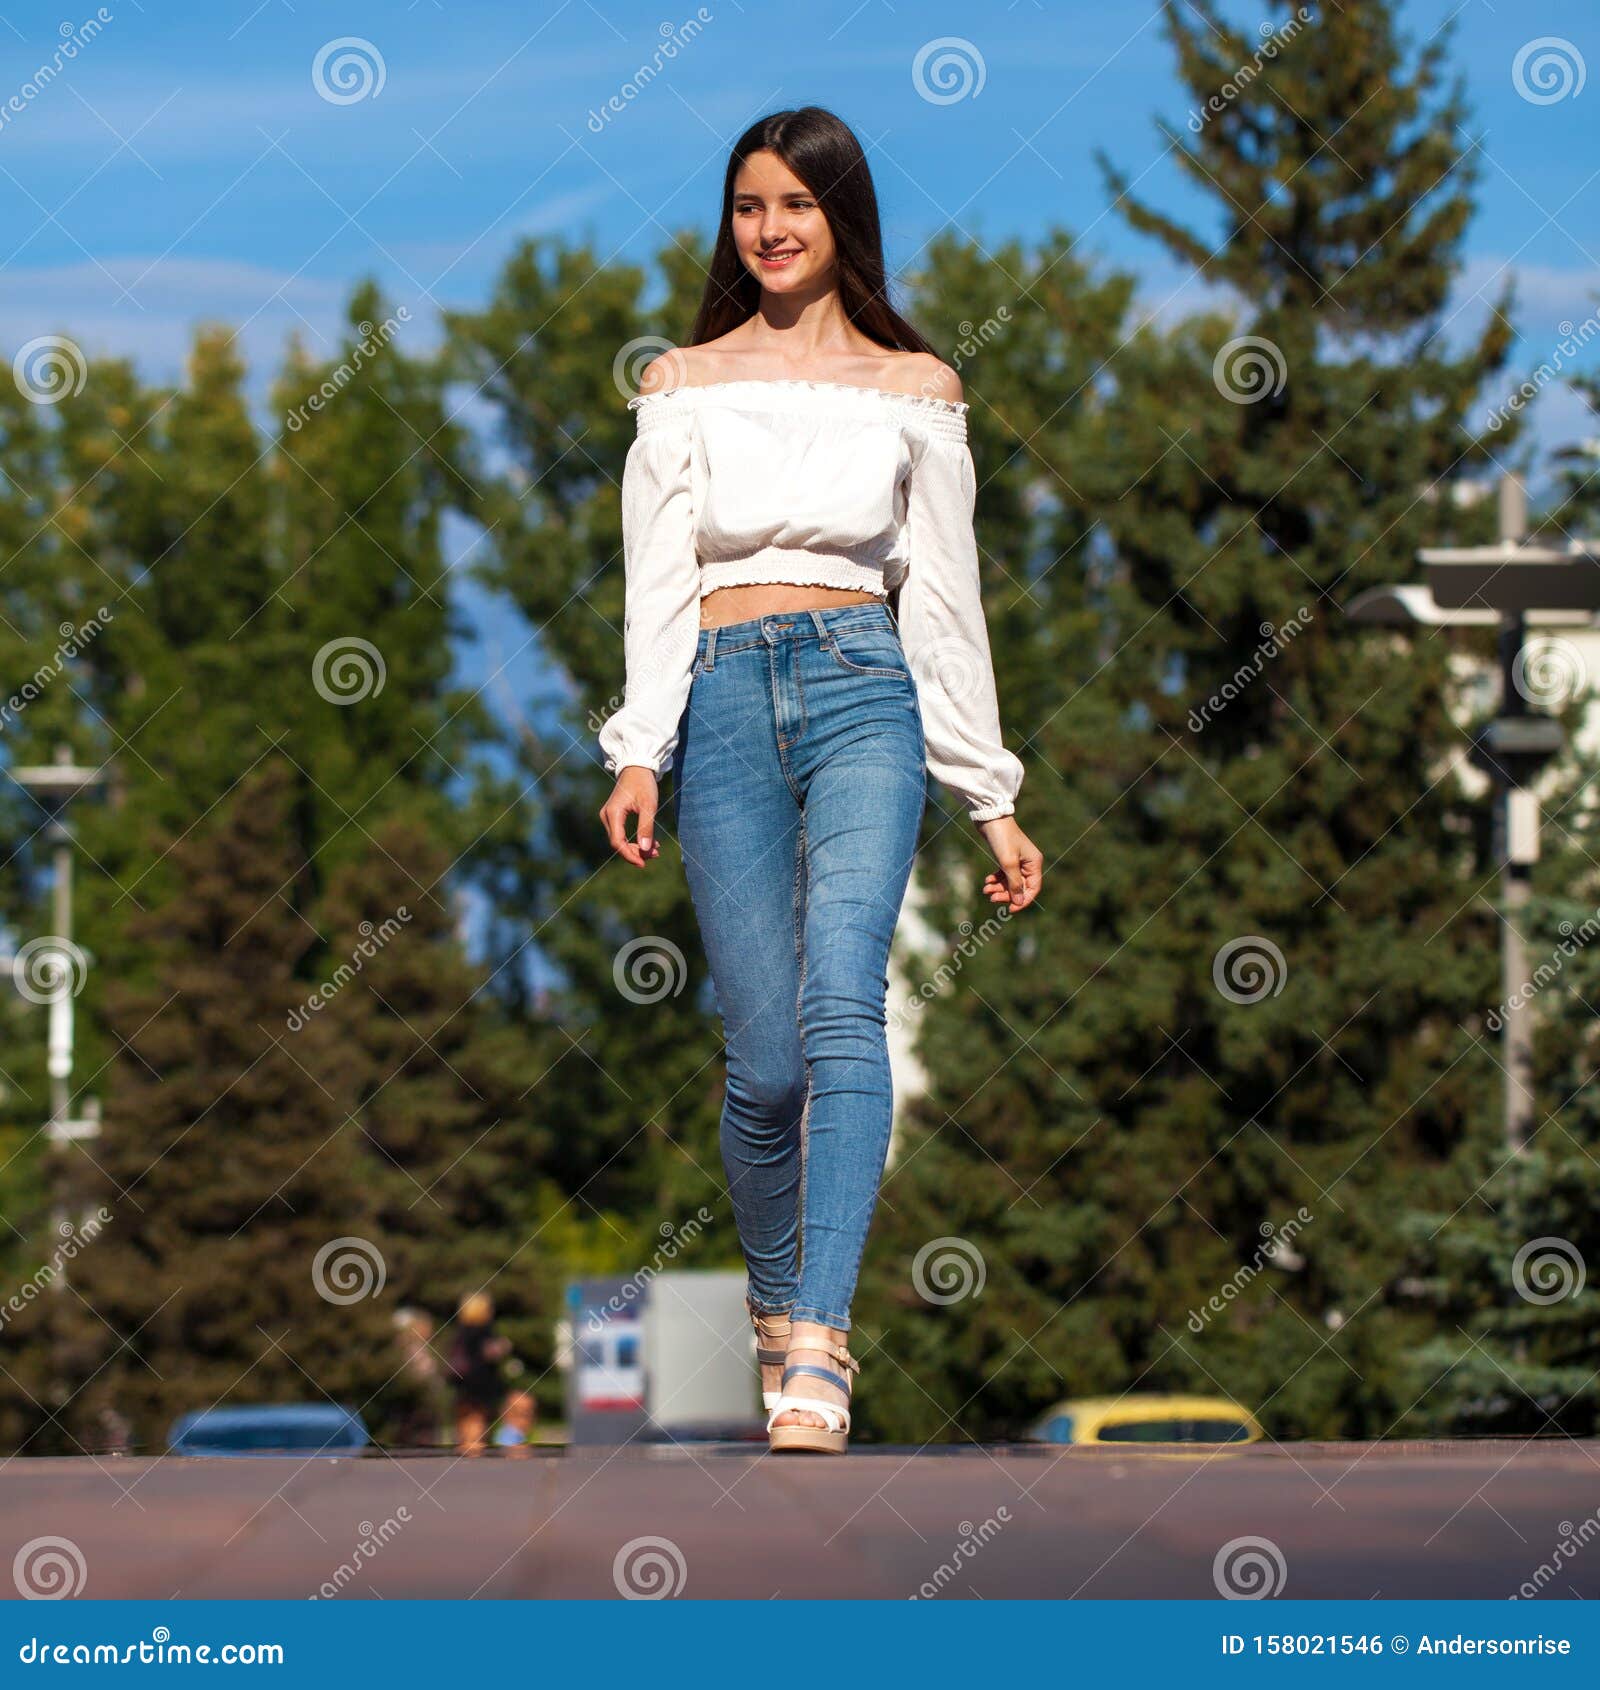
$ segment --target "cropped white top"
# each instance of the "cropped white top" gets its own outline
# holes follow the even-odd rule
[[[899,631],[917,689],[929,771],[964,802],[974,822],[1013,813],[1023,765],[1002,743],[973,526],[977,482],[967,438],[966,403],[820,381],[752,379],[683,386],[629,400],[638,425],[621,484],[625,579],[625,696],[598,734],[608,772],[639,764],[660,775],[673,758],[699,636],[699,599],[720,587],[776,582],[859,589],[884,597],[897,586]]]

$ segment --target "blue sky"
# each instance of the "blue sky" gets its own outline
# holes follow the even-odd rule
[[[6,110],[5,102],[95,8],[0,1],[0,350],[58,331],[96,352],[134,353],[152,377],[173,377],[195,323],[216,318],[234,325],[262,382],[291,331],[326,346],[352,281],[371,272],[412,317],[402,334],[431,341],[440,307],[478,304],[513,245],[540,230],[589,239],[599,254],[645,262],[680,227],[710,228],[728,141],[759,113],[814,101],[836,110],[860,132],[873,159],[892,270],[911,266],[924,243],[947,226],[989,245],[1065,227],[1089,254],[1137,269],[1146,308],[1175,314],[1203,301],[1180,267],[1110,210],[1090,150],[1103,145],[1150,199],[1212,233],[1217,213],[1165,158],[1154,115],[1182,124],[1188,109],[1151,1],[970,7],[853,0],[800,6],[710,0],[699,34],[609,122],[589,122],[693,8],[577,0],[535,7],[491,1],[109,0],[103,22],[59,74]],[[1541,0],[1533,9],[1484,0],[1411,0],[1400,19],[1414,41],[1456,18],[1453,60],[1465,77],[1486,162],[1448,333],[1456,341],[1474,334],[1508,267],[1520,280],[1518,364],[1537,365],[1568,323],[1589,317],[1600,282],[1600,210],[1592,117],[1600,85],[1546,104],[1519,95],[1512,66],[1529,40],[1556,36],[1600,72],[1600,32],[1593,0]],[[947,35],[983,74],[977,93],[945,104],[922,97],[912,75],[919,49]],[[1546,447],[1589,430],[1580,403],[1559,388],[1537,401],[1534,431]],[[313,80],[319,53],[355,37],[346,71],[324,69],[330,101]],[[1268,7],[1233,3],[1227,14],[1253,32]],[[496,621],[472,591],[464,597],[480,629]],[[510,692],[537,690],[515,664]]]
[[[1150,0],[1121,5],[894,6],[875,0],[795,7],[714,0],[710,20],[659,77],[595,134],[586,121],[653,51],[664,22],[694,15],[638,3],[523,5],[430,0],[327,4],[306,0],[110,0],[110,19],[56,78],[0,121],[0,346],[59,329],[94,349],[135,352],[154,374],[174,372],[193,324],[210,316],[241,325],[253,360],[269,364],[294,326],[313,340],[330,333],[351,280],[372,271],[412,313],[414,335],[430,336],[437,306],[478,303],[516,240],[538,230],[588,237],[600,253],[644,260],[682,225],[709,226],[728,140],[760,112],[815,101],[839,111],[869,144],[893,267],[905,266],[947,224],[989,244],[1063,225],[1090,251],[1140,270],[1149,306],[1181,311],[1199,298],[1162,251],[1109,210],[1090,148],[1101,144],[1138,180],[1140,193],[1206,227],[1216,215],[1168,162],[1151,120],[1160,111],[1181,124],[1187,109]],[[1517,50],[1535,36],[1565,37],[1600,71],[1600,31],[1593,0],[1543,0],[1532,10],[1486,0],[1412,0],[1400,18],[1419,40],[1456,17],[1454,60],[1466,77],[1487,161],[1453,328],[1469,334],[1508,264],[1522,281],[1518,322],[1532,363],[1546,352],[1561,320],[1581,321],[1600,282],[1600,211],[1592,119],[1600,88],[1543,106],[1520,97],[1511,76]],[[89,19],[94,8],[0,0],[0,104],[57,48],[64,19]],[[925,42],[946,34],[970,41],[983,61],[983,88],[973,97],[938,105],[918,94],[911,64]],[[381,90],[347,104],[330,103],[312,83],[318,51],[344,36],[371,43],[356,52]],[[1253,30],[1266,6],[1233,4],[1229,15]],[[1559,399],[1547,407],[1576,425],[1579,412]]]

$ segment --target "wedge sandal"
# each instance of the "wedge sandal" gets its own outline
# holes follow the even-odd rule
[[[787,1314],[762,1313],[751,1308],[747,1301],[747,1311],[750,1315],[756,1338],[756,1358],[758,1367],[785,1366],[792,1322]],[[772,1410],[781,1393],[762,1388],[762,1402],[765,1409]]]
[[[767,1424],[770,1452],[845,1454],[852,1417],[849,1408],[820,1398],[789,1394],[790,1380],[810,1376],[833,1384],[848,1396],[853,1392],[850,1375],[859,1372],[859,1366],[844,1344],[805,1343],[793,1345],[793,1353],[825,1355],[838,1364],[840,1372],[807,1363],[787,1364],[782,1377],[784,1388],[772,1405]],[[774,1421],[790,1409],[818,1414],[826,1424],[822,1427],[807,1425],[775,1426]]]

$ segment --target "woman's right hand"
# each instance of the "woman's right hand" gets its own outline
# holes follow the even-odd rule
[[[641,868],[660,854],[659,842],[653,835],[658,802],[658,782],[654,772],[645,766],[627,765],[620,771],[612,793],[599,813],[613,849],[627,861]],[[637,844],[627,838],[626,817],[637,812]]]

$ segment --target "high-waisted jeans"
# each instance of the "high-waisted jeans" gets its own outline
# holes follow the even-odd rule
[[[910,876],[926,795],[924,734],[915,684],[889,606],[874,602],[774,614],[701,632],[674,762],[677,830],[724,1031],[728,1064],[720,1142],[754,1308],[845,1330],[888,1148],[893,1098],[885,1015],[889,948]]]

